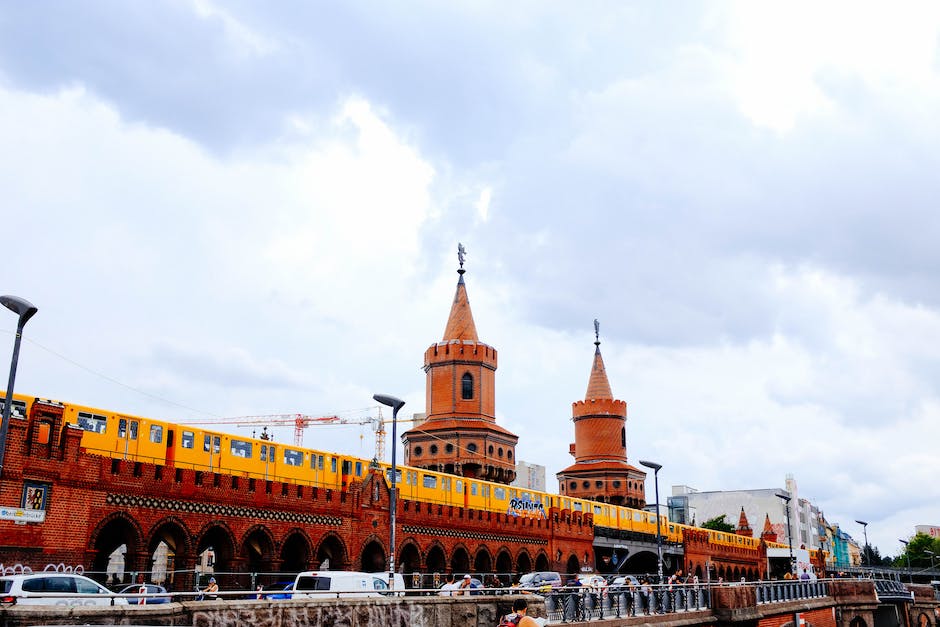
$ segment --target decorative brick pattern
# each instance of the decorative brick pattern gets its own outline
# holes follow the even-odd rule
[[[106,503],[118,507],[157,509],[167,512],[180,512],[206,514],[215,517],[243,517],[258,520],[273,520],[307,524],[312,525],[339,526],[343,525],[343,519],[337,517],[301,514],[293,512],[278,510],[264,510],[212,503],[169,500],[157,497],[143,497],[121,494],[107,494]]]

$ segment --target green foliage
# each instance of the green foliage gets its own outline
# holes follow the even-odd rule
[[[893,565],[899,567],[907,567],[909,562],[911,568],[930,568],[932,564],[934,568],[940,568],[940,539],[932,538],[928,534],[918,533],[910,539],[903,552],[894,560]]]
[[[715,517],[704,522],[701,526],[703,528],[727,532],[735,533],[735,526],[726,522],[726,515],[722,513],[722,515]]]

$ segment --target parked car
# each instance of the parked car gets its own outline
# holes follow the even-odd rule
[[[44,572],[40,573],[9,575],[0,577],[0,602],[30,605],[95,606],[128,605],[127,599],[116,595],[106,588],[88,577],[71,573]]]
[[[561,576],[559,572],[551,571],[537,571],[522,575],[519,580],[519,587],[526,589],[537,589],[541,591],[546,591],[552,588],[561,587],[563,584]]]
[[[307,571],[298,574],[294,582],[292,593],[292,598],[337,597],[337,593],[351,597],[368,597],[381,596],[376,589],[374,573],[343,571]],[[331,595],[326,593],[335,593]]]
[[[388,573],[382,572],[373,573],[373,583],[375,590],[384,595],[404,596],[406,588],[403,575],[396,573],[394,575],[394,592],[389,591],[389,577]]]
[[[141,587],[146,589],[142,592],[148,595],[163,595],[161,596],[131,597],[124,596],[129,604],[160,604],[171,603],[171,598],[164,586],[153,584],[132,584],[120,590],[117,594],[124,595],[135,595],[142,594]]]
[[[276,600],[291,599],[294,586],[294,581],[282,581],[265,587],[261,597],[265,599]]]

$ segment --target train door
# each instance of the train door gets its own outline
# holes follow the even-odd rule
[[[167,432],[165,463],[167,466],[175,464],[176,455],[175,446],[175,429],[168,429]]]
[[[221,436],[212,434],[204,434],[203,443],[204,452],[208,454],[208,467],[210,472],[219,472],[221,463]]]
[[[140,424],[139,420],[122,416],[118,416],[118,432],[115,444],[116,447],[115,452],[122,453],[125,460],[130,456],[136,456],[138,451],[139,433]]]
[[[260,459],[264,464],[264,479],[268,480],[273,477],[276,477],[276,450],[274,445],[270,445],[260,444]]]

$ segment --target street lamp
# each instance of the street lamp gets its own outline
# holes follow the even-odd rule
[[[899,538],[899,542],[905,545],[905,556],[907,564],[908,571],[909,577],[909,583],[913,583],[912,578],[912,572],[910,562],[909,543],[910,542]]]
[[[658,488],[658,471],[662,468],[661,464],[650,461],[646,461],[640,460],[640,464],[646,467],[654,470],[654,478],[656,505],[657,529],[657,550],[658,566],[657,570],[659,583],[663,583],[663,567],[662,544],[660,506]]]
[[[373,399],[381,404],[391,407],[393,411],[392,422],[392,453],[390,503],[390,538],[389,561],[389,590],[394,591],[395,577],[396,516],[397,468],[396,464],[397,432],[397,413],[406,402],[391,395],[374,394]]]
[[[0,296],[0,303],[18,315],[18,321],[6,395],[0,425],[0,479],[2,475],[7,432],[11,413],[13,391],[19,352],[23,328],[28,320],[39,310],[25,299],[9,295]]]
[[[863,531],[865,542],[865,547],[863,553],[864,562],[871,567],[870,550],[868,546],[867,533],[867,528],[868,522],[860,520],[856,520],[855,522],[863,526]]]
[[[792,531],[791,527],[789,503],[791,499],[789,493],[780,491],[775,494],[784,501],[787,525],[788,542],[791,573],[795,575],[796,567],[795,569],[796,562],[793,554]]]

